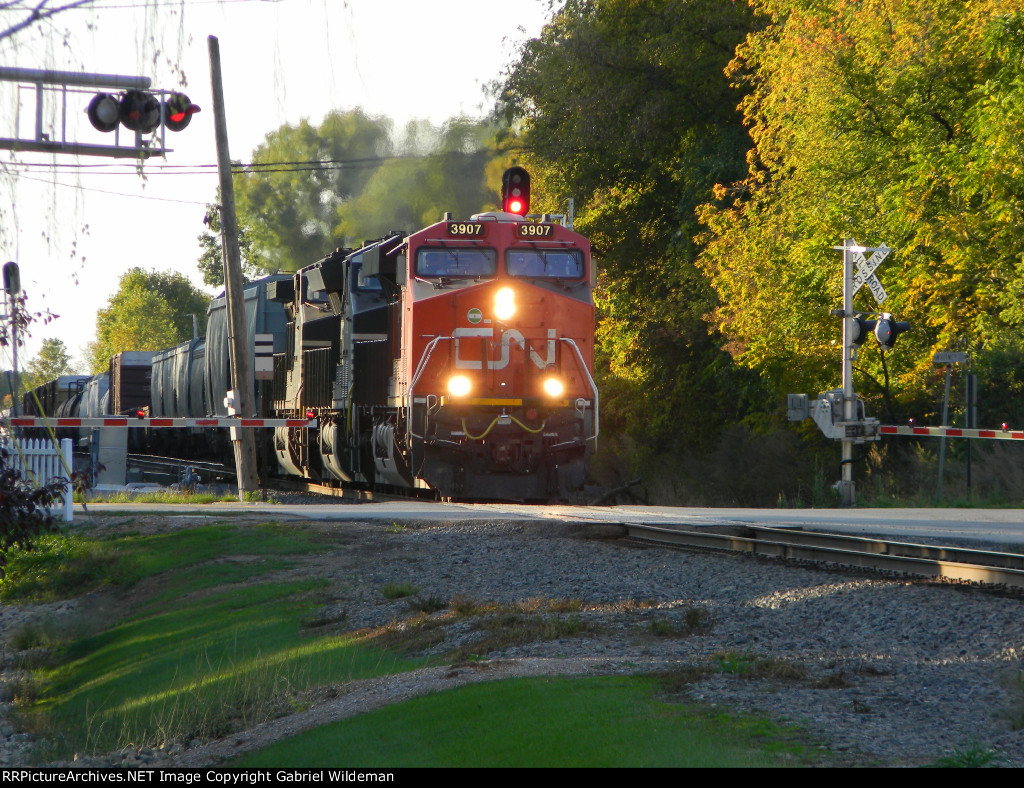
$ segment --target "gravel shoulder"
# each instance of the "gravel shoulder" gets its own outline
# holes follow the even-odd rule
[[[134,750],[78,761],[77,765],[211,766],[291,734],[420,694],[473,682],[523,675],[589,675],[683,670],[756,659],[800,669],[754,674],[718,669],[684,687],[683,697],[734,710],[754,711],[798,723],[850,765],[924,765],[959,748],[980,747],[997,751],[1002,765],[1024,767],[1024,730],[1012,730],[1012,718],[1024,725],[1024,698],[1019,680],[1024,654],[1024,601],[974,590],[796,566],[742,556],[675,551],[632,544],[580,526],[507,522],[482,524],[422,523],[415,526],[320,522],[308,524],[326,534],[331,548],[293,571],[328,579],[330,601],[322,611],[326,619],[344,620],[343,630],[385,626],[408,615],[407,600],[386,600],[380,589],[388,583],[408,583],[427,596],[511,604],[537,600],[582,600],[581,609],[573,614],[588,625],[578,636],[521,643],[486,654],[487,659],[333,687],[306,710],[208,744],[155,750]],[[7,639],[28,616],[74,616],[89,599],[35,609],[0,605],[0,647],[8,680],[14,661]],[[6,723],[0,706],[0,766],[26,762],[32,743]],[[464,622],[453,621],[429,653],[444,654],[480,636]],[[156,516],[132,519],[131,530],[189,527],[202,519]],[[117,528],[122,517],[93,519],[96,528]],[[707,612],[699,628],[691,626],[694,609]]]

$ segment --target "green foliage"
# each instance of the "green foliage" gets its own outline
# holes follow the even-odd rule
[[[207,205],[207,212],[203,222],[209,229],[197,237],[202,251],[198,263],[198,267],[203,277],[204,284],[215,287],[224,285],[224,266],[220,211],[217,204]],[[261,267],[261,261],[254,249],[251,232],[245,225],[239,224],[239,246],[243,279],[247,282],[254,281],[268,274],[276,273],[278,269],[268,269]]]
[[[22,390],[30,390],[44,383],[66,374],[70,374],[74,372],[70,356],[62,340],[55,338],[48,338],[43,340],[42,344],[38,353],[27,365],[25,374],[21,384]]]
[[[236,174],[235,187],[244,277],[254,278],[268,272],[295,270],[316,261],[337,247],[358,245],[365,239],[379,237],[392,230],[411,231],[440,220],[445,212],[465,217],[495,205],[497,176],[492,170],[496,155],[492,123],[455,117],[438,129],[423,121],[409,122],[400,141],[392,140],[392,122],[385,117],[370,117],[358,110],[329,113],[318,127],[304,120],[296,126],[286,125],[269,134],[252,155],[252,165]],[[208,285],[220,283],[223,276],[218,212],[212,209],[206,218],[210,229],[198,238],[203,251],[198,264]]]
[[[252,166],[233,176],[239,222],[251,244],[251,252],[245,258],[265,271],[292,271],[316,261],[341,244],[336,232],[338,208],[361,192],[384,158],[393,155],[393,145],[390,138],[391,122],[383,117],[371,117],[357,109],[346,112],[331,111],[317,127],[304,118],[296,125],[287,124],[267,135],[251,156]]]
[[[883,363],[876,348],[865,345],[857,364],[865,393],[881,398],[895,391],[904,408],[886,408],[886,419],[920,414],[924,403],[937,401],[930,360],[933,350],[965,349],[981,357],[1008,333],[1017,343],[1021,326],[1012,294],[1020,281],[1020,223],[1009,217],[1020,208],[1019,166],[1013,152],[1020,144],[1021,70],[1020,1],[987,0],[966,6],[955,0],[913,0],[903,3],[800,0],[757,0],[753,5],[771,21],[766,28],[747,37],[729,68],[733,80],[749,90],[742,107],[754,146],[746,179],[723,183],[700,212],[711,231],[700,263],[719,295],[716,325],[733,340],[736,358],[774,384],[775,392],[821,390],[837,385],[840,326],[828,311],[842,304],[842,258],[831,247],[849,236],[873,246],[884,242],[896,249],[877,272],[889,293],[884,308],[911,322],[913,329]],[[876,309],[866,290],[860,292],[856,309]]]
[[[406,128],[400,157],[386,162],[376,169],[359,194],[339,207],[335,236],[356,245],[364,239],[377,237],[396,229],[410,232],[440,220],[446,211],[457,217],[466,217],[497,205],[496,177],[487,177],[490,173],[488,166],[498,154],[494,148],[494,130],[490,123],[454,117],[438,130],[423,121],[412,121]]]
[[[569,0],[557,11],[538,39],[528,42],[505,78],[500,108],[520,129],[515,141],[526,151],[524,162],[534,174],[537,210],[564,211],[569,196],[577,199],[576,229],[590,237],[600,264],[598,350],[605,427],[632,432],[649,451],[708,442],[723,422],[742,417],[761,396],[756,379],[737,375],[718,337],[710,334],[704,316],[715,307],[715,296],[694,264],[698,252],[695,207],[709,199],[714,183],[740,176],[749,142],[735,107],[740,97],[722,73],[733,51],[756,22],[746,5],[708,0],[669,1]]]
[[[123,351],[164,349],[188,340],[193,337],[193,316],[197,318],[200,336],[205,330],[205,319],[210,297],[192,285],[184,275],[173,271],[161,272],[154,270],[147,272],[139,267],[131,269],[120,278],[118,290],[109,300],[106,308],[100,309],[97,314],[96,341],[90,344],[88,350],[90,370],[95,374],[107,368],[110,357]]]

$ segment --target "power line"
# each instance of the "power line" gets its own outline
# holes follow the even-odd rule
[[[425,160],[455,156],[472,156],[480,153],[445,152],[420,156],[415,154],[345,159],[321,159],[300,161],[232,163],[232,171],[237,174],[331,171],[345,169],[365,169],[408,160]],[[112,163],[96,164],[21,162],[5,162],[12,171],[37,172],[87,172],[100,175],[136,175],[138,171],[134,165]],[[148,174],[175,175],[192,175],[209,174],[216,171],[217,164],[187,164],[181,165],[166,164],[162,165],[147,165]]]
[[[209,204],[209,201],[203,201],[185,200],[153,196],[152,195],[123,193],[89,187],[82,186],[78,184],[64,183],[57,181],[44,180],[39,178],[23,177],[23,180],[42,183],[52,186],[79,189],[83,191],[98,193],[114,196],[128,197],[134,199],[143,199],[160,201],[191,205],[200,205],[205,206]]]

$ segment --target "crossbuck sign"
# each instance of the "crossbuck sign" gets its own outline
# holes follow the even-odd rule
[[[883,286],[873,272],[889,254],[892,250],[883,243],[880,247],[876,248],[870,258],[865,259],[861,251],[851,251],[851,257],[856,269],[854,275],[853,290],[855,294],[866,282],[878,305],[886,300],[887,296]]]

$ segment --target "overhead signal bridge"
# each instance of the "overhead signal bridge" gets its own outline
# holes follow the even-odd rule
[[[200,111],[183,93],[150,88],[151,79],[144,77],[0,67],[0,81],[15,83],[18,94],[13,121],[14,137],[0,137],[0,149],[20,151],[81,155],[142,160],[154,156],[162,156],[171,151],[166,145],[166,130],[180,131],[187,127],[193,114]],[[69,131],[69,112],[82,112],[97,132],[114,134],[113,145],[73,141],[67,137],[81,125],[73,122]],[[21,95],[24,91],[34,95],[34,111],[29,119],[21,118]],[[43,111],[48,105],[57,108],[56,120],[49,122]],[[122,127],[125,135],[131,142],[122,141]]]

